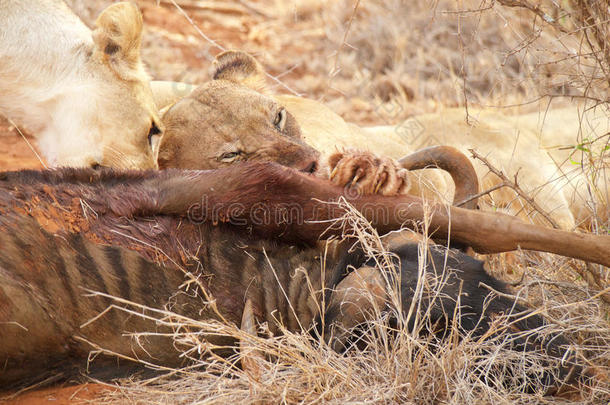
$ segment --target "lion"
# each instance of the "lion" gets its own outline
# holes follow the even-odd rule
[[[607,169],[602,168],[593,187],[582,171],[563,176],[567,166],[575,162],[565,157],[565,146],[574,144],[578,131],[577,121],[569,120],[570,124],[536,129],[537,121],[534,115],[512,117],[497,113],[469,110],[477,122],[466,123],[464,109],[449,109],[439,113],[419,115],[395,126],[361,127],[348,123],[327,107],[316,101],[301,97],[269,94],[265,86],[265,73],[256,60],[245,52],[229,51],[220,55],[219,59],[232,58],[233,70],[240,70],[234,85],[225,87],[222,108],[232,110],[231,125],[256,134],[262,123],[269,120],[268,114],[261,114],[252,99],[240,95],[236,88],[236,83],[242,83],[258,94],[285,108],[298,124],[303,141],[321,152],[323,162],[342,148],[358,148],[391,159],[397,159],[423,147],[435,144],[454,146],[464,153],[470,154],[469,149],[474,149],[505,174],[505,180],[491,172],[487,166],[478,160],[473,161],[484,191],[494,189],[478,201],[482,209],[503,211],[534,223],[564,229],[573,229],[578,225],[588,225],[591,219],[591,195],[598,202],[594,210],[601,219],[607,219],[608,187],[610,180]],[[161,146],[161,151],[171,143],[192,152],[186,159],[195,163],[202,155],[196,149],[201,140],[201,133],[206,132],[206,145],[214,140],[221,124],[216,120],[213,125],[200,125],[181,132],[177,129],[174,102],[195,87],[169,82],[151,82],[153,93],[161,106],[171,106],[163,119],[172,121],[172,131],[181,135],[171,140],[169,136]],[[403,187],[404,191],[450,202],[453,198],[453,183],[435,169],[428,169],[410,182],[420,187]],[[516,179],[526,198],[501,184]],[[597,131],[605,124],[608,129],[608,118],[596,115]],[[549,114],[548,122],[565,115],[564,110],[556,110]],[[248,146],[256,151],[259,142],[254,136]],[[561,147],[550,147],[550,140]],[[540,211],[532,209],[532,200]],[[192,110],[193,119],[199,114]],[[416,172],[408,172],[412,179]],[[219,79],[221,75],[215,73],[214,78]]]
[[[607,107],[599,106],[594,109],[574,108],[551,109],[547,111],[507,117],[515,127],[531,131],[540,142],[542,148],[558,167],[556,178],[558,177],[565,196],[578,225],[586,225],[592,227],[607,224],[610,219],[610,114]]]
[[[481,110],[470,109],[472,123],[467,123],[465,111],[461,109],[448,109],[443,112],[416,116],[397,126],[383,126],[357,129],[366,137],[375,140],[374,151],[389,156],[397,155],[395,144],[416,149],[428,145],[432,142],[451,145],[468,154],[471,148],[484,157],[496,168],[503,172],[505,179],[501,179],[479,160],[474,161],[483,189],[488,190],[499,186],[506,181],[515,182],[540,208],[544,213],[532,210],[530,203],[508,187],[498,188],[479,202],[493,209],[499,209],[541,225],[552,225],[561,229],[596,226],[592,222],[603,223],[609,220],[610,184],[610,164],[608,150],[610,138],[610,115],[601,108],[580,114],[577,107],[571,107],[513,116]],[[404,134],[404,126],[417,133]]]
[[[139,57],[143,23],[141,13],[134,4],[126,2],[113,4],[101,13],[92,32],[61,0],[3,0],[0,7],[0,23],[3,28],[0,32],[0,113],[28,129],[37,137],[40,150],[51,166],[108,166],[122,168],[155,168],[158,145],[162,131],[162,126],[149,84],[150,80]]]
[[[161,169],[172,167],[187,169],[215,169],[246,160],[272,161],[310,173],[316,171],[319,157],[318,151],[303,142],[299,126],[292,114],[274,100],[258,92],[254,83],[240,83],[244,72],[253,66],[242,63],[228,55],[218,59],[215,67],[214,80],[204,84],[171,107],[163,116],[165,134],[161,142],[158,163]]]
[[[319,149],[308,145],[305,131],[312,126],[302,124],[302,118],[296,119],[280,98],[265,94],[264,72],[258,61],[244,52],[229,51],[218,55],[214,63],[213,80],[200,86],[191,92],[187,87],[186,96],[176,101],[172,94],[179,94],[182,88],[167,82],[152,82],[158,105],[167,105],[162,119],[165,130],[159,149],[158,162],[160,169],[174,168],[189,169],[217,169],[242,161],[274,162],[323,177],[330,177],[333,182],[342,186],[357,185],[360,192],[390,195],[401,193],[425,194],[428,198],[432,198],[432,193],[418,187],[419,181],[412,180],[413,174],[402,168],[395,160],[353,150],[337,151],[329,155],[321,154]]]

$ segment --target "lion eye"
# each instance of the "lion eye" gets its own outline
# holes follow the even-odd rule
[[[229,152],[223,153],[220,157],[220,161],[226,163],[230,163],[234,161],[240,157],[241,153],[242,152],[236,151],[238,152]]]
[[[280,131],[283,131],[285,127],[287,115],[286,109],[282,108],[275,117],[274,122],[275,127]]]

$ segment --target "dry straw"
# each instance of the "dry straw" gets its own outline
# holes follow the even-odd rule
[[[389,280],[390,311],[372,314],[372,321],[359,328],[359,340],[343,354],[334,351],[305,325],[301,332],[291,332],[282,326],[280,335],[272,336],[265,324],[259,325],[256,337],[227,322],[189,319],[165,310],[155,310],[118,299],[114,310],[129,311],[134,317],[146,313],[160,325],[173,327],[176,346],[181,348],[190,365],[183,369],[169,370],[151,364],[147,366],[166,372],[161,376],[142,381],[124,381],[104,398],[105,403],[179,404],[236,403],[448,403],[562,403],[570,399],[545,398],[541,394],[548,388],[540,383],[531,394],[524,393],[524,376],[553,370],[558,360],[546,357],[542,352],[521,353],[509,349],[510,337],[502,332],[508,326],[498,317],[487,336],[475,338],[460,331],[458,324],[453,324],[443,340],[424,332],[433,327],[426,312],[421,310],[423,300],[439,300],[439,291],[449,270],[444,269],[434,278],[421,277],[410,308],[400,308],[398,286]],[[608,371],[610,335],[599,303],[587,288],[530,277],[515,293],[516,298],[536,303],[539,312],[547,315],[550,324],[536,333],[544,334],[562,331],[572,338],[572,349],[584,361],[597,367],[597,371]],[[341,223],[376,262],[378,267],[394,272],[389,256],[375,230],[356,211],[352,210],[341,219]],[[233,356],[221,357],[214,354],[215,348],[206,342],[205,335],[229,335],[242,344]],[[578,401],[595,403],[610,395],[610,384],[606,381],[593,380],[578,395]],[[424,261],[429,242],[423,237],[420,243],[421,256]],[[552,267],[562,261],[547,257],[540,257]],[[241,370],[244,355],[248,355],[249,369]],[[543,274],[546,266],[538,263],[536,270]],[[147,337],[135,334],[134,340]],[[418,271],[424,272],[423,260]],[[405,327],[411,321],[412,329]]]

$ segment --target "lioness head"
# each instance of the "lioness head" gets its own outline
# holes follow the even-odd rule
[[[170,107],[163,117],[165,132],[161,143],[158,161],[160,168],[212,169],[247,160],[272,161],[307,172],[315,172],[318,166],[319,153],[302,141],[300,128],[292,115],[273,98],[262,93],[264,85],[264,74],[256,59],[243,52],[228,51],[218,56],[215,62],[213,80],[200,86],[189,95]]]
[[[140,58],[140,50],[143,24],[140,12],[133,3],[123,2],[108,6],[96,20],[96,27],[93,32],[93,46],[92,51],[86,62],[91,85],[87,87],[86,98],[72,100],[64,105],[63,120],[72,122],[69,128],[84,132],[71,137],[60,134],[65,140],[64,144],[57,147],[57,162],[62,165],[93,166],[105,166],[127,168],[157,168],[156,160],[162,127],[149,85],[149,78],[145,71]]]

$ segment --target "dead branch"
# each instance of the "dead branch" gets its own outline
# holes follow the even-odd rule
[[[178,1],[160,0],[159,3],[166,6],[173,6],[176,2],[183,10],[188,10],[211,11],[226,14],[246,15],[251,13],[251,10],[244,5],[235,2],[215,1],[206,1],[180,0]]]
[[[584,36],[592,50],[598,49],[593,54],[604,75],[610,85],[610,41],[608,37],[608,19],[610,16],[610,3],[606,1],[599,1],[595,2],[580,0],[574,0],[574,7],[576,14],[576,18],[580,24],[584,29]]]
[[[489,194],[494,191],[503,187],[505,187],[509,186],[509,185],[505,183],[501,183],[497,185],[490,188],[486,190],[470,196],[469,197],[454,204],[456,206],[461,207],[468,203],[469,202],[474,200],[478,200],[481,197]]]
[[[510,180],[502,171],[494,167],[486,158],[479,154],[473,149],[469,149],[469,150],[474,158],[479,160],[494,174],[502,180],[502,182],[500,186],[493,188],[482,193],[481,195],[488,194],[496,189],[506,186],[512,189],[536,211],[544,217],[555,229],[559,229],[558,223],[551,218],[549,214],[542,209],[535,201],[532,197],[530,197],[518,184],[517,179],[517,175],[516,173],[514,181]]]
[[[610,84],[610,42],[608,30],[608,22],[610,18],[610,2],[606,0],[591,1],[587,0],[573,0],[565,4],[559,5],[554,2],[554,6],[561,19],[565,19],[568,23],[563,22],[544,11],[540,2],[533,3],[529,0],[497,0],[503,7],[522,8],[528,10],[559,32],[571,36],[579,35],[588,48],[588,52],[582,52],[578,54],[578,58],[592,57],[595,65],[600,69],[602,75],[601,79]],[[585,97],[588,92],[588,87],[595,78],[589,77],[589,82],[585,91]]]
[[[584,268],[576,263],[576,262],[569,260],[570,266],[575,272],[581,276],[588,286],[595,290],[601,291],[605,290],[608,286],[606,282],[604,282],[603,268],[600,266],[596,266],[586,262]],[[600,298],[606,303],[610,304],[610,293],[606,292],[600,294]]]
[[[569,33],[569,31],[558,23],[553,17],[548,14],[541,8],[540,4],[534,4],[527,0],[497,0],[500,4],[506,7],[510,7],[523,8],[528,10],[540,17],[541,19],[554,28],[563,33]]]

